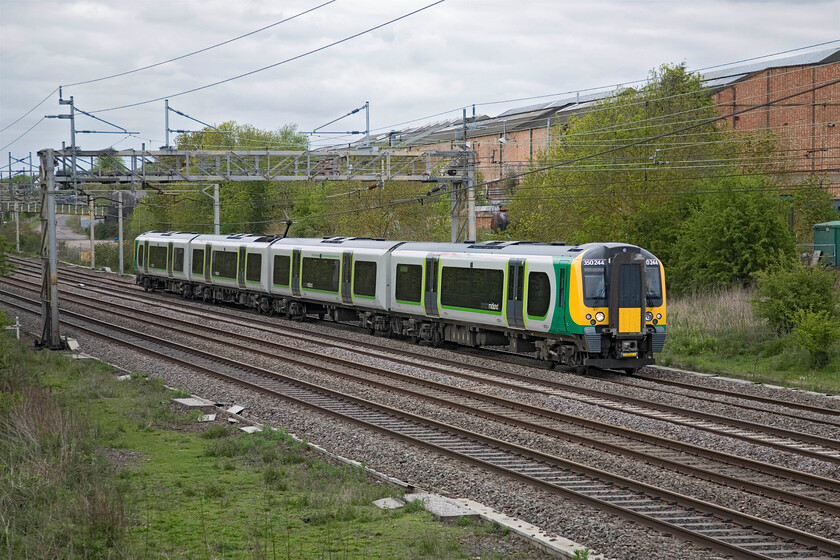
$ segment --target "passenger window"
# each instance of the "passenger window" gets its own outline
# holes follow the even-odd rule
[[[353,291],[354,295],[365,297],[375,297],[376,285],[376,270],[377,266],[375,262],[363,261],[357,261],[354,263],[353,284]]]
[[[175,248],[173,256],[173,272],[183,272],[184,268],[184,248]]]
[[[246,268],[246,281],[252,283],[257,283],[261,282],[261,275],[262,269],[261,260],[262,254],[248,254],[246,260],[247,265]]]
[[[529,275],[527,313],[529,317],[540,318],[547,316],[550,302],[551,291],[549,278],[547,274],[542,272],[531,272]]]
[[[400,264],[397,266],[396,277],[395,298],[398,302],[411,303],[418,303],[421,301],[422,279],[422,265]]]
[[[286,287],[289,286],[290,270],[291,260],[290,256],[280,255],[275,255],[274,259],[273,276],[273,282],[275,286],[282,286]]]
[[[204,273],[204,249],[193,249],[192,254],[192,265],[191,270],[193,274],[200,275]]]
[[[150,246],[148,255],[149,259],[148,267],[161,270],[166,270],[167,248],[166,246]]]
[[[216,277],[236,280],[237,276],[236,270],[237,266],[237,252],[213,251],[212,256],[212,275]]]
[[[303,259],[303,266],[301,279],[303,287],[315,290],[334,292],[338,292],[339,286],[339,278],[340,260],[337,258],[321,258],[307,257]]]
[[[443,267],[441,279],[441,304],[448,307],[455,307],[485,311],[500,312],[502,308],[502,303],[504,288],[504,271],[497,269],[463,268],[457,267]]]

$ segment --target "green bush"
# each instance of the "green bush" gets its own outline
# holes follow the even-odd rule
[[[818,368],[822,367],[829,362],[834,346],[840,337],[840,325],[836,317],[824,311],[816,312],[809,310],[799,309],[794,316],[794,327],[792,333],[794,339],[798,344],[809,352],[811,359],[811,365]]]
[[[832,318],[837,318],[840,298],[836,289],[837,275],[834,271],[816,267],[808,267],[797,263],[790,267],[780,267],[760,273],[757,278],[758,282],[757,298],[752,302],[756,313],[767,320],[771,327],[780,332],[789,333],[796,324],[797,314],[801,311],[827,315]]]
[[[697,209],[681,224],[678,242],[674,249],[677,258],[670,270],[669,292],[673,293],[712,286],[726,286],[737,283],[745,286],[751,284],[759,272],[782,262],[791,261],[795,251],[795,238],[789,231],[787,220],[789,205],[760,178],[724,179],[710,186],[721,190],[705,196]]]

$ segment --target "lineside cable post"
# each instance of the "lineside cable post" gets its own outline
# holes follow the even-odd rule
[[[40,179],[42,194],[41,212],[42,230],[42,242],[41,251],[43,275],[41,298],[42,302],[42,332],[39,346],[53,350],[62,350],[65,346],[60,336],[59,325],[57,274],[56,210],[55,203],[54,149],[47,149],[39,152],[41,163]]]

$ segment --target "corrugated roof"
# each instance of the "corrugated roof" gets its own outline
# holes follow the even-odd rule
[[[715,70],[703,73],[705,84],[711,87],[723,85],[737,81],[751,74],[773,68],[796,66],[802,66],[831,63],[840,61],[840,47],[786,57],[759,61],[753,63]]]
[[[546,125],[550,118],[552,123],[565,121],[571,116],[588,108],[607,96],[621,92],[623,88],[608,91],[603,91],[571,96],[510,109],[494,117],[480,115],[467,120],[467,138],[495,135],[501,136],[508,132],[537,128]],[[705,86],[714,89],[724,88],[753,74],[772,68],[824,64],[840,62],[840,47],[755,62],[748,64],[713,70],[702,74]],[[448,120],[435,122],[376,136],[383,140],[393,133],[398,145],[408,147],[449,142],[460,138],[464,124],[460,117]]]

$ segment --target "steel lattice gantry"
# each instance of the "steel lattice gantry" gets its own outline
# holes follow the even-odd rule
[[[412,181],[437,184],[447,190],[451,198],[452,242],[476,240],[474,203],[475,151],[462,150],[414,152],[390,149],[293,151],[250,150],[246,151],[147,150],[98,150],[48,149],[39,151],[40,163],[43,279],[42,300],[42,346],[54,349],[62,348],[64,344],[60,337],[58,325],[57,263],[55,231],[56,189],[63,186],[72,188],[89,183],[128,185],[141,189],[150,184],[181,182],[215,183],[229,181],[373,181]]]
[[[461,150],[414,152],[398,150],[241,151],[158,150],[154,151],[124,150],[74,151],[66,149],[54,151],[57,184],[92,182],[137,184],[169,182],[276,181],[413,181],[447,183],[464,182],[474,162],[474,152]],[[77,172],[71,174],[74,162]]]

